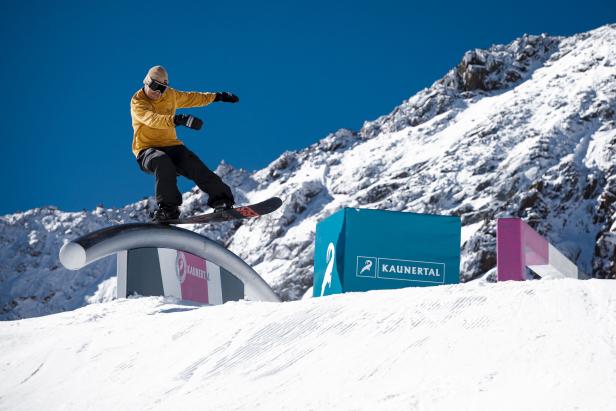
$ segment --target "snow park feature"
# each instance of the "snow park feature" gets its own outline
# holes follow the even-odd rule
[[[59,257],[61,262],[67,269],[76,270],[104,257],[117,253],[118,292],[117,297],[123,298],[132,294],[176,297],[188,301],[211,304],[221,304],[227,301],[245,298],[260,301],[281,301],[264,280],[247,264],[240,258],[224,247],[202,235],[177,227],[155,224],[141,224],[137,223],[109,227],[91,233],[67,243],[61,248]]]
[[[497,223],[497,281],[516,280],[528,280],[534,277],[529,270],[542,278],[585,278],[584,274],[579,271],[577,266],[520,218],[498,218]]]
[[[318,297],[352,291],[366,291],[380,289],[393,289],[405,287],[429,286],[459,283],[460,248],[461,226],[460,217],[366,209],[344,208],[317,224],[315,243],[313,296]]]

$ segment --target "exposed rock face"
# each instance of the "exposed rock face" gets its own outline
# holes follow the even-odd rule
[[[343,129],[298,152],[287,151],[265,168],[252,174],[223,163],[216,171],[233,186],[239,202],[253,202],[275,195],[285,199],[282,208],[271,216],[250,221],[195,227],[195,231],[221,242],[252,265],[284,300],[299,299],[312,282],[315,224],[344,206],[454,215],[462,217],[462,281],[471,280],[494,268],[496,261],[496,217],[521,216],[579,266],[586,274],[600,278],[616,278],[616,33],[616,24],[571,37],[525,36],[508,45],[470,51],[446,76],[401,104],[390,113],[364,125],[358,132]],[[64,213],[49,207],[3,217],[0,221],[0,240],[3,245],[0,269],[0,318],[9,319],[67,310],[110,294],[101,287],[115,271],[114,261],[104,260],[75,274],[58,265],[57,254],[62,242],[101,227],[122,222],[143,221],[154,202],[144,200],[119,210],[97,209],[92,212]],[[184,214],[207,211],[206,198],[196,189],[184,194]]]
[[[538,36],[526,35],[507,45],[496,45],[487,50],[475,49],[466,53],[458,66],[450,71],[428,89],[421,91],[398,107],[391,113],[365,125],[361,131],[362,137],[371,138],[383,132],[395,132],[410,126],[416,126],[450,109],[455,102],[462,98],[473,97],[474,92],[503,90],[529,78],[535,69],[546,62],[557,50],[562,38],[544,35]]]
[[[513,84],[524,78],[528,78],[528,73],[532,72],[537,64],[541,64],[555,52],[559,43],[557,38],[549,37],[544,34],[540,36],[532,36],[526,35],[506,46],[494,46],[489,50],[483,50],[477,49],[466,53],[457,68],[449,74],[445,81],[452,85],[456,85],[459,91],[474,91],[478,90],[487,91],[498,90]]]
[[[601,226],[596,243],[595,254],[593,261],[593,273],[597,278],[616,279],[616,171],[616,166],[612,166],[598,201],[597,212],[593,217],[597,223],[602,225]],[[588,185],[588,192],[594,192],[597,188],[598,184],[593,182]],[[616,147],[616,139],[612,139],[611,144],[612,148]]]

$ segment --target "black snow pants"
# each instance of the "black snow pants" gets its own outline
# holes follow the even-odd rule
[[[137,161],[141,169],[147,173],[154,174],[156,179],[155,186],[156,200],[159,205],[170,207],[182,205],[182,197],[177,187],[177,176],[181,175],[195,182],[199,188],[210,196],[207,204],[211,206],[221,200],[234,203],[233,197],[230,187],[223,182],[219,176],[214,173],[191,151],[183,145],[142,149],[138,154]]]

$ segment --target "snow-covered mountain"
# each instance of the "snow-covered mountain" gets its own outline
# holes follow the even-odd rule
[[[234,187],[239,202],[258,201],[275,194],[285,200],[281,210],[268,217],[246,222],[192,228],[225,244],[257,270],[284,300],[299,299],[312,283],[313,245],[316,223],[344,206],[457,215],[462,216],[462,280],[469,281],[491,270],[496,264],[495,237],[496,217],[521,216],[580,266],[586,274],[600,278],[616,278],[616,25],[608,25],[573,37],[524,36],[508,44],[465,53],[460,64],[431,86],[402,103],[389,114],[364,124],[360,131],[342,129],[299,151],[286,152],[264,169],[250,173],[223,163],[216,171]],[[109,299],[113,294],[114,258],[106,259],[75,273],[61,267],[56,256],[63,242],[101,227],[124,222],[143,221],[154,204],[150,198],[119,209],[99,209],[69,214],[50,207],[1,217],[0,226],[0,319],[16,319],[75,308],[89,302]],[[206,211],[206,199],[196,189],[184,194],[184,214]]]
[[[5,410],[254,410],[554,410],[613,410],[616,403],[616,281],[592,279],[588,281],[570,280],[487,283],[481,280],[459,285],[352,293],[283,303],[231,302],[220,306],[198,307],[159,297],[122,299],[39,318],[0,322],[0,409]]]

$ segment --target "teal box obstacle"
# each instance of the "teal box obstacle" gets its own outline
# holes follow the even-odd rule
[[[413,286],[429,286],[459,283],[461,222],[459,217],[364,209],[344,208],[317,224],[315,245],[313,297],[353,291],[365,291],[377,289],[392,289]]]

